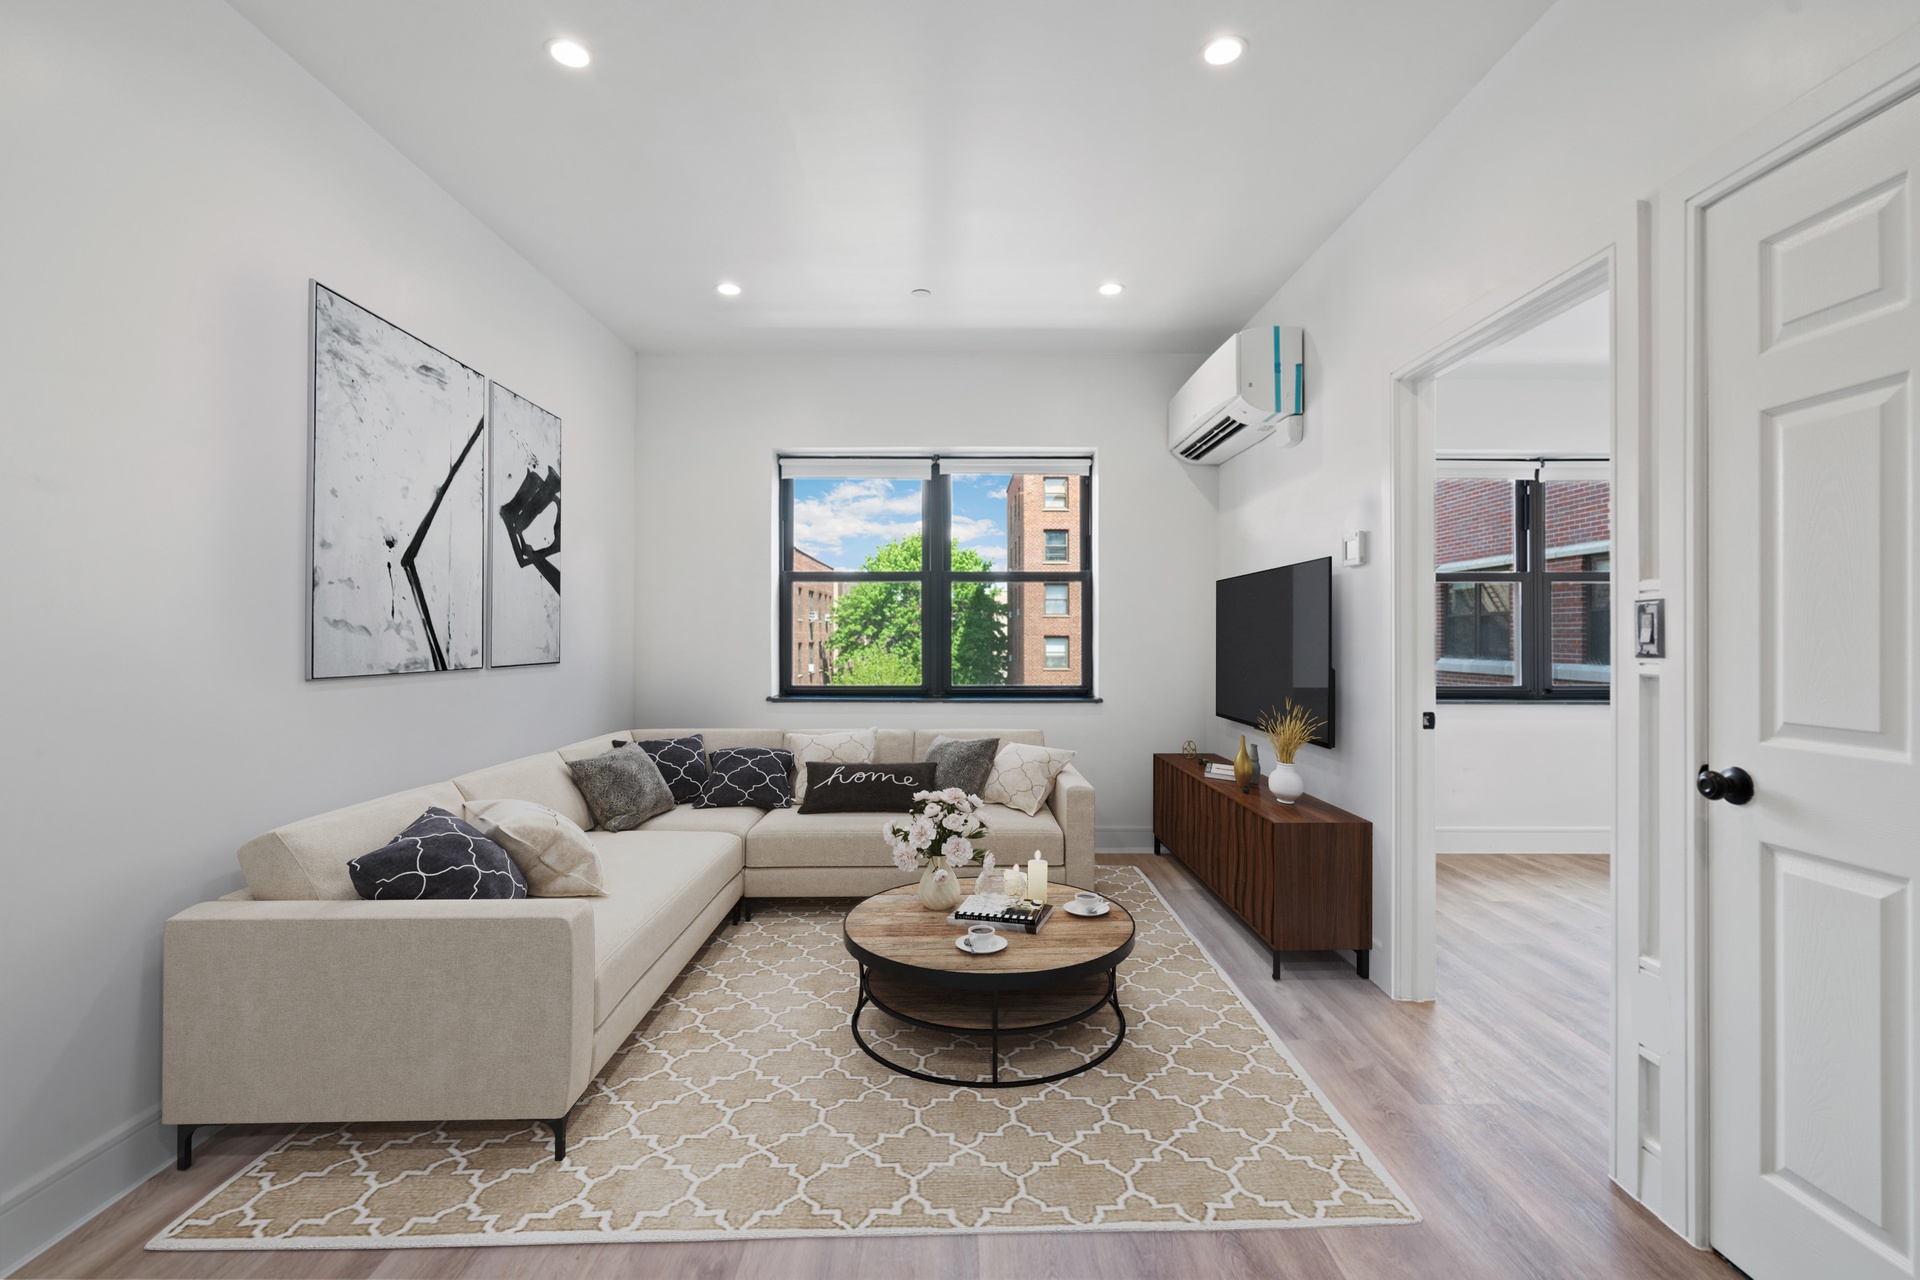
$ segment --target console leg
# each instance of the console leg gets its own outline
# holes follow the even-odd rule
[[[566,1133],[567,1119],[565,1115],[547,1122],[552,1130],[554,1145],[554,1157],[557,1162],[564,1162],[566,1154]]]
[[[1163,856],[1163,847],[1162,843],[1156,834],[1153,839],[1153,852],[1155,856]]]
[[[1358,977],[1366,980],[1370,975],[1370,950],[1356,950],[1356,969]]]
[[[192,1144],[193,1136],[199,1125],[176,1125],[177,1160],[176,1166],[179,1171],[188,1170],[192,1164]]]
[[[1277,950],[1272,950],[1272,979],[1276,981],[1280,980],[1282,976],[1281,957],[1281,953]]]

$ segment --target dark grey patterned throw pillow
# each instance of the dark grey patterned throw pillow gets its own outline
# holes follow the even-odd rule
[[[598,756],[567,762],[573,779],[585,799],[598,829],[611,832],[630,830],[674,807],[675,802],[669,785],[650,755],[637,745],[623,745]]]
[[[927,752],[927,758],[936,764],[935,789],[955,787],[970,795],[978,795],[984,790],[999,748],[998,738],[963,740],[938,736]]]
[[[372,900],[477,899],[516,899],[528,897],[528,887],[521,871],[502,847],[446,810],[432,806],[387,845],[347,862],[350,877],[360,898]]]
[[[790,777],[793,765],[793,753],[784,749],[746,747],[716,750],[709,754],[709,776],[694,804],[696,808],[754,807],[766,810],[791,807],[792,801]]]
[[[703,735],[697,734],[680,738],[639,741],[633,744],[648,753],[670,786],[676,804],[689,803],[697,799],[709,775]],[[614,747],[628,745],[625,739],[614,739]]]

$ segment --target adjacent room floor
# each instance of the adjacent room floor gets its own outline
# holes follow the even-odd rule
[[[1283,982],[1268,979],[1268,954],[1173,859],[1134,855],[1109,859],[1139,864],[1282,1036],[1302,1065],[1416,1203],[1426,1221],[1410,1226],[1126,1234],[1084,1233],[425,1250],[147,1253],[145,1240],[272,1143],[278,1129],[222,1131],[203,1147],[191,1172],[159,1174],[17,1273],[22,1276],[369,1277],[698,1275],[704,1277],[889,1278],[1208,1276],[1215,1277],[1737,1277],[1723,1259],[1689,1248],[1607,1181],[1607,859],[1577,856],[1452,855],[1439,858],[1439,1002],[1402,1005],[1358,978],[1344,957],[1306,953],[1288,956]]]

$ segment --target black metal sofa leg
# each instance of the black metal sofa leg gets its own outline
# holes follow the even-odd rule
[[[188,1170],[192,1164],[193,1137],[199,1125],[183,1125],[176,1126],[177,1170],[182,1171]]]
[[[567,1120],[566,1116],[562,1116],[546,1122],[552,1130],[554,1143],[554,1157],[557,1162],[564,1162],[566,1155],[566,1134]]]

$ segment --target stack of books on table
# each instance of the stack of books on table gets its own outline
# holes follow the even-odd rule
[[[1231,764],[1215,762],[1209,762],[1204,765],[1206,778],[1232,782],[1236,780],[1234,768]]]
[[[1050,904],[1039,905],[1000,894],[969,894],[947,919],[950,924],[967,925],[986,923],[1002,928],[1017,928],[1029,933],[1037,933],[1051,917],[1055,908]]]

